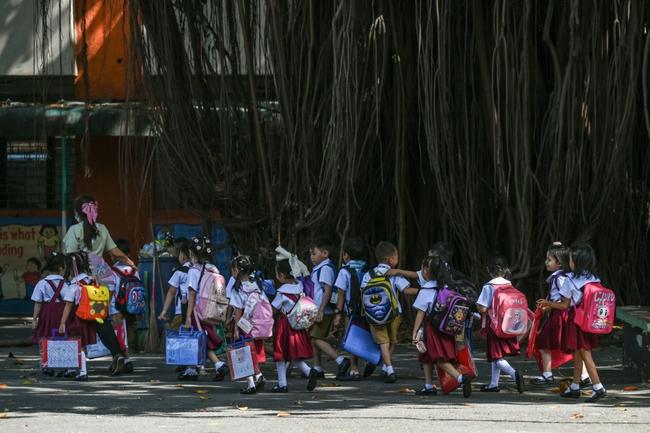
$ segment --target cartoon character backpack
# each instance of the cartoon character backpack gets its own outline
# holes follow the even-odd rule
[[[226,295],[225,282],[223,277],[215,266],[211,266],[203,265],[199,279],[195,310],[200,321],[210,324],[218,324],[224,322],[226,318],[226,312],[228,304],[228,300]]]
[[[498,338],[506,338],[519,337],[526,334],[528,329],[528,321],[529,315],[528,302],[525,295],[510,284],[503,285],[494,285],[494,292],[492,306],[489,311],[490,326]]]
[[[249,334],[256,339],[266,339],[271,337],[274,323],[272,307],[267,297],[257,283],[243,283],[240,289],[248,294],[243,316],[251,323],[252,328]]]
[[[389,278],[383,274],[379,274],[374,269],[370,271],[370,279],[365,287],[361,288],[361,302],[360,302],[362,314],[370,324],[377,325],[384,325],[393,321],[398,315],[398,302],[393,290],[393,286]]]
[[[599,282],[589,282],[583,288],[583,297],[581,302],[575,309],[574,323],[579,326],[583,332],[594,334],[607,334],[611,333],[615,316],[616,297],[613,291],[605,287]]]
[[[446,334],[455,336],[461,334],[465,327],[465,323],[470,311],[470,303],[468,299],[446,286],[443,289],[439,290],[432,310],[432,322],[438,327],[439,331]]]
[[[294,299],[292,295],[284,295],[295,301],[295,304],[291,310],[287,315],[287,319],[291,328],[295,330],[300,330],[307,329],[314,323],[319,310],[319,307],[313,302],[312,298],[302,293],[299,298]]]
[[[143,283],[136,274],[136,269],[127,265],[123,265],[118,263],[112,267],[113,270],[119,278],[117,294],[115,301],[115,306],[118,311],[125,313],[136,315],[144,314],[146,306],[146,297]]]
[[[88,321],[96,321],[102,324],[108,313],[108,308],[110,297],[110,293],[107,287],[103,286],[86,284],[80,284],[80,300],[75,313],[80,319]]]

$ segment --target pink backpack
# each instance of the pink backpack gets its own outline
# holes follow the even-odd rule
[[[579,326],[583,332],[594,334],[607,334],[611,333],[615,316],[615,310],[616,298],[613,291],[605,287],[599,282],[592,282],[586,284],[583,288],[583,296],[582,301],[575,309],[574,323]]]
[[[527,299],[525,295],[510,284],[504,285],[494,285],[494,292],[492,306],[489,312],[490,326],[498,338],[507,338],[518,337],[526,334],[528,329],[529,312]]]
[[[226,318],[226,312],[228,304],[228,300],[226,296],[225,282],[223,277],[215,267],[203,265],[199,281],[199,287],[196,299],[195,310],[200,321],[209,324],[218,324],[224,322]]]
[[[248,294],[247,300],[244,310],[244,316],[253,326],[249,334],[255,339],[266,339],[272,337],[273,333],[273,327],[274,323],[272,307],[268,299],[259,288],[255,288],[250,292],[246,291],[242,284],[241,290]]]

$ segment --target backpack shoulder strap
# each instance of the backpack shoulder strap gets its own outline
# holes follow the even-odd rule
[[[61,292],[65,281],[61,280],[59,281],[58,285],[54,285],[56,284],[51,280],[46,280],[51,287],[54,291],[52,298],[47,302],[50,303],[54,302],[54,300],[59,299],[60,301],[64,301],[63,300],[61,296]]]

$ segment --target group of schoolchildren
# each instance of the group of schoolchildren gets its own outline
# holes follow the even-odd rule
[[[377,367],[385,383],[394,383],[397,379],[392,357],[404,311],[399,294],[416,296],[412,306],[416,312],[412,334],[426,382],[417,395],[434,395],[438,392],[433,382],[433,368],[455,379],[465,398],[471,395],[474,375],[460,368],[458,354],[471,337],[471,326],[459,334],[442,332],[438,319],[442,294],[464,290],[459,282],[469,280],[450,265],[450,250],[440,243],[429,251],[418,272],[396,269],[399,262],[399,250],[390,242],[380,242],[375,249],[376,266],[372,267],[365,261],[364,244],[360,238],[348,238],[342,246],[342,267],[337,271],[332,256],[335,247],[326,239],[316,241],[310,248],[311,272],[305,275],[306,268],[296,257],[278,256],[274,275],[277,287],[272,299],[268,299],[250,256],[236,256],[231,263],[231,276],[225,289],[228,307],[223,325],[202,321],[197,313],[198,292],[203,278],[220,274],[217,267],[210,263],[213,249],[208,238],[176,239],[174,246],[180,266],[173,273],[160,319],[170,319],[168,312],[173,308],[172,328],[183,325],[207,332],[207,356],[214,365],[214,380],[221,381],[227,377],[230,368],[215,352],[223,343],[223,329],[231,329],[233,340],[253,336],[248,311],[251,303],[269,303],[273,308],[273,354],[278,380],[270,392],[288,393],[287,375],[295,367],[307,380],[307,389],[311,391],[325,375],[322,365],[323,353],[336,362],[336,379],[343,381],[357,381],[372,375]],[[535,349],[541,354],[542,375],[530,382],[534,385],[549,385],[554,383],[551,358],[552,351],[574,354],[574,381],[560,396],[568,398],[580,398],[580,386],[592,385],[593,391],[587,402],[595,402],[607,394],[600,381],[590,350],[598,346],[597,336],[587,333],[574,323],[573,317],[582,300],[584,285],[600,280],[594,275],[595,259],[591,246],[578,244],[571,248],[555,243],[547,249],[546,268],[551,274],[548,279],[548,297],[537,301],[537,307],[543,314],[544,322],[539,328]],[[114,354],[112,372],[118,374],[127,371],[128,355],[115,344],[110,324],[83,323],[70,313],[75,307],[75,282],[88,277],[87,261],[80,252],[75,258],[56,255],[50,258],[46,267],[50,274],[37,284],[32,298],[35,302],[35,340],[48,334],[52,327],[82,338],[82,344],[92,344],[97,332]],[[504,319],[495,317],[497,293],[513,289],[509,266],[503,256],[495,256],[486,264],[490,279],[474,297],[468,296],[477,312],[463,317],[469,324],[479,313],[483,324],[481,332],[487,341],[486,355],[491,367],[491,381],[480,389],[484,392],[500,392],[499,381],[502,372],[511,377],[520,393],[525,392],[523,375],[511,366],[505,358],[520,354],[520,338],[503,335],[490,324]],[[342,321],[365,320],[371,334],[381,353],[381,363],[366,362],[362,371],[358,356],[344,356],[330,344],[330,333]],[[259,367],[266,361],[264,343],[266,338],[255,338],[252,350],[255,361],[255,374],[247,378],[242,393],[253,394],[264,390],[265,379]],[[307,286],[313,286],[312,296],[315,307],[312,323],[308,329],[296,326],[288,318],[306,295]],[[178,367],[178,380],[198,380],[198,365]],[[85,380],[87,373],[84,362],[80,373],[64,372],[65,376]],[[70,269],[75,263],[79,270],[72,273]]]

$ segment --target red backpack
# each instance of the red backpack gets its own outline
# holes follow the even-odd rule
[[[583,296],[582,300],[575,310],[574,323],[579,326],[583,332],[594,334],[608,334],[612,331],[615,315],[616,298],[614,292],[610,289],[606,288],[599,282],[589,282],[582,288]]]
[[[526,296],[509,283],[504,285],[494,285],[494,292],[492,306],[489,312],[490,326],[498,338],[508,338],[519,337],[527,333],[529,315],[528,302]]]

